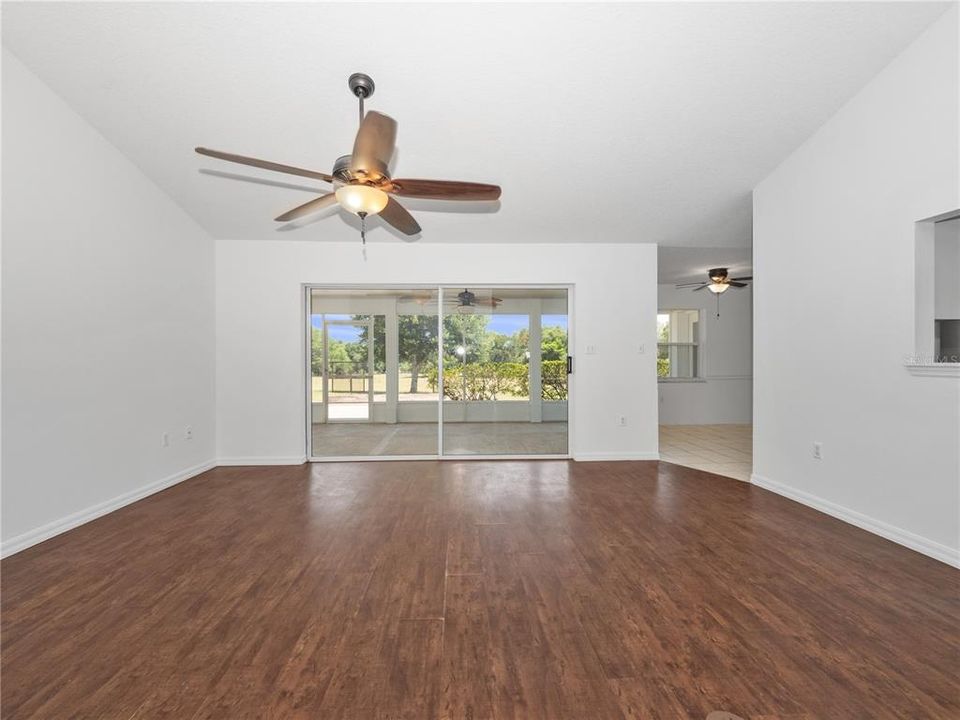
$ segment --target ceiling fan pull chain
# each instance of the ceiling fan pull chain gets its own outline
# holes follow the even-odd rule
[[[361,234],[362,244],[365,245],[365,218],[368,213],[358,213],[361,220]]]

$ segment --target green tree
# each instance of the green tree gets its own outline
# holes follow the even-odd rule
[[[355,367],[357,365],[359,352],[357,350],[358,343],[347,343],[343,341],[334,339],[328,339],[328,368],[330,373],[334,375],[343,375],[352,374]],[[365,354],[362,360],[364,367],[367,362]]]
[[[409,367],[411,375],[410,392],[414,393],[418,392],[418,380],[424,368],[436,367],[437,349],[437,315],[399,315],[398,320],[399,354],[401,362],[409,363]]]
[[[385,315],[373,315],[373,326],[374,372],[383,374],[386,370],[385,327]],[[351,349],[350,354],[355,361],[364,363],[364,368],[367,361],[369,335],[367,327],[363,326],[360,330],[360,339],[358,343],[351,343],[357,347]],[[364,315],[354,315],[351,319],[361,322],[366,322],[368,317]]]
[[[311,367],[312,375],[316,377],[322,376],[323,372],[323,335],[321,330],[315,327],[311,327]]]
[[[522,362],[525,357],[526,343],[521,344],[518,340],[517,333],[510,335],[499,333],[486,333],[484,354],[489,362],[507,363]]]
[[[565,360],[568,354],[567,343],[567,333],[565,329],[557,326],[547,326],[542,329],[541,344],[541,353],[543,361]]]
[[[444,316],[444,363],[473,363],[486,361],[486,355],[488,351],[486,341],[488,317],[481,314],[453,314]],[[456,355],[456,349],[459,345],[465,348],[465,356]]]

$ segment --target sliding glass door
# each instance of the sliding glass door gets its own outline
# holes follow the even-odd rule
[[[568,292],[566,288],[468,287],[454,286],[441,288],[333,287],[307,288],[309,327],[309,452],[312,459],[501,456],[566,456],[568,452]]]
[[[443,454],[449,456],[495,455],[500,456],[561,455],[568,454],[567,397],[567,289],[444,287],[443,292],[445,314],[443,332]]]
[[[379,288],[310,288],[307,292],[310,380],[308,445],[311,458],[322,459],[382,457],[436,456],[439,442],[435,391],[433,405],[429,402],[431,372],[436,380],[437,291]]]

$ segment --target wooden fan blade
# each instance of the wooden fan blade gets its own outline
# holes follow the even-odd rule
[[[388,165],[394,153],[397,125],[396,121],[388,116],[371,110],[364,117],[356,136],[350,166],[351,171],[364,173],[368,176],[377,177],[387,176]]]
[[[436,303],[436,297],[428,294],[429,295],[410,295],[400,296],[396,299],[401,302],[415,302],[421,305],[425,305],[429,303]]]
[[[389,198],[388,205],[378,214],[383,220],[401,232],[407,235],[415,235],[421,232],[421,227],[405,208],[393,198]]]
[[[501,188],[496,185],[469,182],[415,179],[396,179],[391,181],[391,186],[384,189],[402,196],[431,199],[447,200],[488,201],[497,200],[501,194]]]
[[[745,276],[747,277],[742,277],[730,278],[731,281],[742,281],[753,280],[752,276]]]
[[[313,213],[336,204],[336,197],[335,193],[328,193],[292,209],[275,218],[276,221],[285,222]]]
[[[321,180],[328,183],[332,183],[333,177],[328,174],[249,157],[217,151],[202,147],[196,147],[195,151],[199,154],[227,161],[261,168],[278,172]]]
[[[733,287],[747,287],[748,285],[747,283],[739,282],[730,280],[728,284]]]
[[[693,287],[709,284],[710,283],[698,282],[687,283],[679,284],[675,285],[675,288],[680,289],[682,288]]]
[[[706,288],[710,284],[705,284],[701,286],[694,289],[694,291],[698,291]]]

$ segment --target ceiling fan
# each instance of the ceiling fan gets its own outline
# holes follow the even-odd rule
[[[199,154],[227,161],[323,181],[333,185],[332,191],[279,215],[276,221],[287,222],[338,204],[361,219],[361,239],[365,243],[365,219],[377,214],[386,222],[406,235],[417,235],[421,230],[419,224],[393,196],[443,200],[474,201],[492,201],[500,198],[501,190],[497,185],[455,181],[391,178],[388,166],[394,153],[397,122],[388,116],[374,111],[364,113],[364,100],[372,96],[375,87],[372,78],[362,73],[354,73],[349,77],[348,87],[359,100],[360,123],[351,154],[338,157],[330,174],[200,147],[194,149]]]
[[[475,307],[489,307],[494,309],[502,303],[502,299],[491,295],[488,297],[479,297],[474,293],[465,288],[462,292],[458,293],[455,298],[445,298],[445,303],[454,305],[459,312],[466,312]]]
[[[752,276],[748,276],[735,278],[730,278],[728,272],[728,268],[713,268],[708,271],[709,280],[700,282],[677,284],[675,288],[682,289],[692,287],[695,292],[704,289],[708,289],[717,296],[717,317],[719,317],[719,296],[730,288],[741,288],[749,286],[746,281],[752,281]]]
[[[486,297],[478,297],[477,294],[466,288],[455,296],[444,296],[444,304],[454,306],[458,312],[469,312],[476,307],[485,307],[496,308],[504,301],[500,298],[492,296]],[[400,296],[398,300],[404,302],[413,301],[423,305],[436,301],[435,295],[430,294]]]
[[[733,278],[729,277],[727,268],[715,268],[708,271],[709,280],[700,282],[687,283],[675,285],[678,289],[683,288],[693,287],[695,291],[701,290],[705,288],[716,294],[721,294],[731,287],[739,288],[748,286],[746,282],[752,280],[752,276]]]

